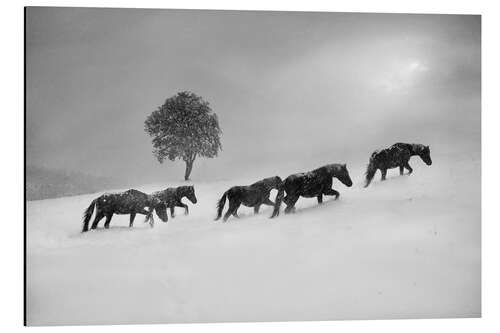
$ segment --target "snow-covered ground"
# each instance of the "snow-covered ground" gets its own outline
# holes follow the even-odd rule
[[[250,208],[240,207],[240,219],[230,218],[227,223],[213,222],[216,201],[229,186],[247,184],[271,174],[249,179],[213,182],[195,182],[198,204],[190,206],[190,216],[184,216],[182,209],[176,209],[177,217],[166,224],[157,219],[152,230],[139,215],[133,229],[128,229],[128,216],[114,216],[109,230],[102,229],[80,234],[82,212],[97,194],[27,202],[27,319],[29,325],[260,321],[461,317],[475,317],[481,315],[480,282],[480,159],[467,157],[440,159],[433,155],[434,164],[428,168],[417,158],[413,158],[414,175],[399,177],[397,168],[390,171],[386,182],[379,182],[380,173],[368,189],[362,188],[363,166],[350,168],[354,186],[348,189],[335,180],[333,185],[342,195],[337,202],[330,197],[319,207],[315,199],[300,199],[295,214],[269,219],[272,208],[263,206],[258,216]],[[137,188],[146,192],[180,184],[168,183]],[[283,170],[282,177],[303,170]]]

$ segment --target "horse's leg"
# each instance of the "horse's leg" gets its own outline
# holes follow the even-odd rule
[[[233,209],[232,215],[237,218],[239,218],[239,216],[237,212],[238,209],[240,205],[239,203],[238,206]]]
[[[268,198],[267,198],[261,203],[263,204],[271,206],[273,206],[276,204],[273,202]]]
[[[229,200],[229,205],[228,209],[224,215],[223,220],[223,222],[226,222],[229,217],[231,216],[233,207],[234,207],[234,199],[230,198],[228,198]]]
[[[237,210],[241,203],[234,200],[230,200],[229,205],[229,207],[225,215],[224,216],[223,221],[226,222],[228,218],[232,215],[235,215],[233,216],[237,217]]]
[[[154,220],[153,216],[154,208],[152,207],[150,207],[148,213],[147,217],[148,216],[150,216],[150,220],[149,223],[151,228],[153,228],[154,224]]]
[[[150,211],[145,210],[147,209],[142,208],[142,209],[136,212],[142,214],[146,216],[146,220],[145,218],[144,223],[148,222],[148,216],[151,216],[151,221],[150,219],[149,223],[152,228],[154,225],[153,211],[155,209],[151,208],[150,207]]]
[[[381,169],[381,179],[382,181],[386,180],[387,170],[388,169]]]
[[[320,193],[317,197],[318,204],[322,204],[323,202],[323,195]]]
[[[258,214],[259,213],[260,205],[262,204],[256,204],[258,205],[254,206],[254,214]]]
[[[231,211],[229,208],[228,210],[224,216],[223,218],[223,222],[226,222],[231,215]]]
[[[87,232],[88,230],[88,226],[90,221],[84,221],[83,228],[82,227],[82,232]]]
[[[330,188],[331,189],[328,189],[324,191],[323,190],[323,194],[333,196],[335,196],[335,200],[337,200],[339,196],[340,195],[338,191],[335,190]]]
[[[399,167],[400,175],[402,176],[404,173],[404,165],[400,165]]]
[[[92,224],[91,229],[96,229],[99,221],[104,217],[104,213],[103,215],[102,211],[98,211],[96,214],[95,218]]]
[[[299,197],[299,196],[293,196],[288,195],[288,199],[287,202],[285,202],[287,206],[284,211],[287,214],[292,212],[295,211],[295,207],[294,206],[297,201]]]
[[[405,167],[409,172],[410,175],[413,171],[413,170],[410,166],[408,162],[406,162]]]
[[[133,227],[133,223],[136,215],[136,213],[134,212],[130,214],[130,219],[129,226],[130,228]]]
[[[104,225],[105,229],[109,229],[109,225],[111,221],[113,214],[111,213],[112,214],[107,214],[106,216],[106,220]]]
[[[171,205],[173,206],[170,206],[170,210],[171,216],[173,219],[175,216],[175,205]]]
[[[176,205],[179,207],[181,207],[185,209],[185,215],[188,215],[189,213],[188,205],[181,202],[180,202]]]

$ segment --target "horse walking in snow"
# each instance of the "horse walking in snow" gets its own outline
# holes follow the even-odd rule
[[[185,196],[191,203],[196,204],[197,200],[195,193],[194,186],[180,186],[175,188],[168,188],[164,190],[155,192],[151,194],[152,197],[157,199],[161,201],[165,204],[167,208],[170,208],[171,217],[174,218],[175,216],[175,207],[181,207],[185,209],[185,215],[189,215],[189,210],[188,206],[181,201]],[[167,222],[168,218],[165,214],[165,218],[164,222]]]
[[[420,144],[396,143],[391,147],[373,152],[370,158],[365,175],[365,187],[369,186],[377,170],[381,170],[381,179],[382,181],[386,179],[387,170],[398,167],[400,171],[400,175],[403,175],[405,167],[408,171],[408,174],[412,174],[413,170],[409,164],[409,161],[412,156],[419,156],[427,165],[431,165],[432,161],[430,155],[430,147]]]
[[[155,211],[161,220],[165,221],[168,217],[166,211],[166,205],[158,199],[134,189],[131,189],[124,192],[118,193],[106,193],[93,200],[89,206],[84,212],[84,218],[82,232],[87,232],[90,220],[95,208],[96,214],[91,229],[96,229],[99,222],[103,217],[106,217],[104,227],[108,230],[113,214],[130,214],[130,218],[129,227],[132,227],[136,214],[141,214],[146,215],[145,222],[149,221],[151,228],[154,224],[153,211]],[[147,206],[150,210],[145,210]]]
[[[227,198],[229,201],[229,207],[223,219],[224,223],[232,215],[238,218],[237,211],[241,204],[245,206],[254,208],[254,214],[258,213],[261,205],[265,205],[274,206],[274,204],[269,198],[271,190],[277,189],[281,186],[282,182],[281,178],[277,176],[273,177],[269,177],[248,186],[235,186],[226,191],[218,202],[217,207],[217,216],[215,220],[221,219],[223,209]]]
[[[295,204],[300,196],[309,198],[316,197],[319,204],[323,202],[323,195],[334,195],[336,200],[339,196],[339,192],[332,188],[333,176],[349,187],[353,185],[347,169],[346,164],[329,164],[308,172],[293,174],[289,176],[284,180],[282,185],[279,189],[271,218],[278,216],[282,201],[286,203],[285,213],[289,213],[295,210]],[[287,195],[283,198],[285,191]]]

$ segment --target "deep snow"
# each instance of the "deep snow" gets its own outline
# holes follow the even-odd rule
[[[190,206],[190,216],[184,216],[181,208],[176,209],[176,218],[165,224],[158,219],[152,230],[139,215],[133,229],[128,228],[128,216],[114,216],[109,229],[80,234],[82,212],[97,194],[27,202],[27,320],[30,325],[261,321],[454,317],[475,317],[481,315],[480,296],[480,159],[467,157],[439,159],[434,156],[434,164],[429,168],[416,158],[412,159],[414,175],[400,177],[396,168],[388,172],[388,181],[380,182],[380,173],[367,189],[362,188],[362,165],[349,169],[355,185],[348,189],[334,179],[334,186],[342,195],[337,202],[330,197],[319,207],[315,199],[299,199],[296,213],[269,220],[272,208],[262,206],[260,215],[253,215],[252,208],[240,207],[240,219],[230,218],[227,223],[213,222],[216,201],[229,186],[247,184],[271,175],[262,175],[248,179],[213,182],[195,182],[198,204]],[[146,192],[180,184],[171,183],[138,187]],[[283,170],[282,177],[294,172],[307,170]]]

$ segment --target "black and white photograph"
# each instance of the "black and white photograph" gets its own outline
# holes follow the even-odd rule
[[[26,7],[24,11],[25,81],[25,322],[26,326],[262,322],[448,318],[481,318],[481,52],[482,16],[475,14],[381,13],[57,7]]]

